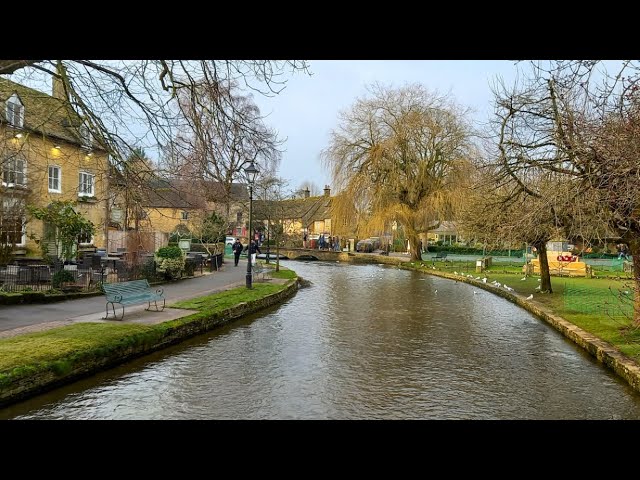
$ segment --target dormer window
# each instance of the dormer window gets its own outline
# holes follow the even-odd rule
[[[81,136],[82,147],[91,150],[92,148],[92,136],[90,130],[87,125],[84,124],[80,126],[79,130],[80,138]]]
[[[24,106],[21,101],[17,94],[14,93],[6,102],[6,114],[7,122],[11,125],[15,127],[22,128],[24,124]]]

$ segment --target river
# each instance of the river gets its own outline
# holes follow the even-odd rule
[[[546,324],[503,299],[469,285],[387,266],[336,263],[283,261],[311,283],[284,304],[141,359],[1,410],[0,418],[35,419],[640,419],[640,394]]]

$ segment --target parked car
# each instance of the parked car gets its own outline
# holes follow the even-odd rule
[[[236,237],[228,236],[226,236],[225,243],[227,245],[232,246],[235,241]]]
[[[356,252],[360,252],[369,253],[373,252],[374,248],[374,243],[369,239],[365,239],[357,242],[356,247]]]

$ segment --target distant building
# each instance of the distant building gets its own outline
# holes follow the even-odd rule
[[[426,235],[427,241],[432,243],[441,242],[446,245],[450,245],[464,241],[458,231],[456,223],[452,221],[441,221],[438,227],[428,231]]]
[[[282,224],[284,234],[290,236],[301,236],[305,233],[310,235],[321,234],[333,235],[332,222],[330,211],[331,201],[330,188],[326,185],[323,195],[310,197],[309,190],[305,190],[303,198],[290,199],[278,201],[268,200],[253,200],[255,221],[265,224],[269,221]]]

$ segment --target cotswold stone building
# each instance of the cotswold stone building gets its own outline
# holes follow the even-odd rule
[[[0,78],[0,165],[2,169],[0,189],[0,243],[13,245],[15,252],[35,254],[41,253],[39,245],[30,238],[32,234],[41,239],[45,231],[54,227],[28,216],[26,205],[45,207],[55,200],[69,200],[77,203],[75,210],[80,212],[96,226],[96,234],[92,236],[87,235],[79,239],[81,245],[101,247],[105,245],[107,224],[105,193],[108,187],[106,174],[107,154],[93,140],[88,128],[65,100],[60,87],[55,81],[52,95]]]

